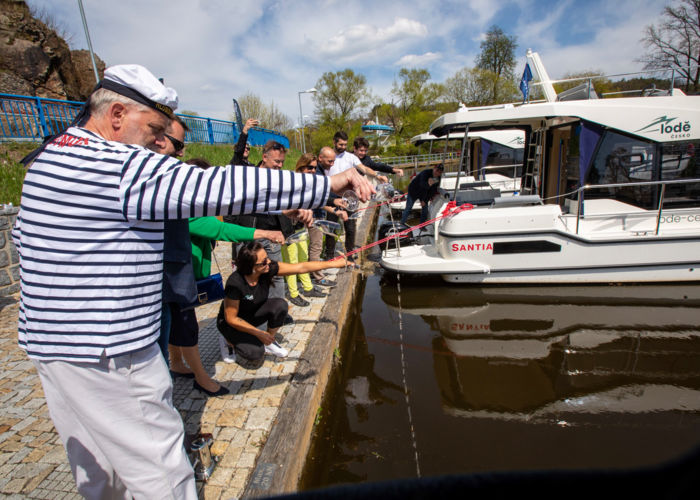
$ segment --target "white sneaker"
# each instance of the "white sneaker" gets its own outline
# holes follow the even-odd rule
[[[289,353],[288,349],[283,348],[275,341],[269,345],[265,345],[265,353],[270,354],[280,357],[287,357]]]
[[[223,336],[219,334],[219,341],[222,360],[227,363],[235,363],[236,357],[233,347],[231,347]]]

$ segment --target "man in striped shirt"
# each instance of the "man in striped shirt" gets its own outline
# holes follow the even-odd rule
[[[21,304],[19,318],[19,344],[33,361],[41,378],[51,416],[65,446],[80,493],[87,497],[196,498],[193,472],[183,448],[184,425],[172,404],[172,382],[156,343],[159,335],[163,265],[163,220],[213,215],[322,207],[331,191],[339,192],[352,187],[366,200],[372,188],[358,176],[347,175],[330,178],[248,167],[216,167],[206,170],[194,169],[175,159],[151,151],[164,146],[165,134],[178,98],[142,66],[126,65],[108,68],[100,87],[90,96],[87,121],[72,127],[45,145],[25,176],[21,206],[13,233],[21,264]]]

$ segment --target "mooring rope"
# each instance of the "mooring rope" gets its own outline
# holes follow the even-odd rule
[[[466,203],[459,206],[458,207],[454,201],[450,201],[440,215],[434,218],[410,227],[404,230],[360,247],[344,254],[339,255],[329,260],[335,260],[345,258],[393,239],[397,239],[415,230],[431,224],[441,219],[458,213],[466,210],[470,210],[474,208],[474,205]],[[393,217],[390,216],[393,224]]]
[[[397,273],[397,286],[398,308],[399,334],[399,340],[401,363],[403,388],[407,411],[408,418],[408,422],[412,440],[412,444],[414,452],[414,458],[416,466],[416,473],[418,478],[421,478],[420,463],[417,444],[411,409],[410,396],[408,389],[406,377],[406,366],[404,346],[401,298],[400,273]],[[393,213],[389,209],[389,218],[394,225]]]

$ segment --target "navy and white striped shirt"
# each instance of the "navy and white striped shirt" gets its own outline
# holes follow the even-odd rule
[[[163,266],[163,220],[222,214],[236,214],[322,206],[330,193],[329,180],[319,176],[241,166],[215,167],[203,170],[137,146],[108,141],[87,129],[71,128],[50,144],[33,163],[25,178],[20,209],[13,232],[13,239],[20,255],[21,299],[19,318],[19,345],[34,359],[97,362],[102,356],[111,357],[138,350],[154,343],[159,336]]]

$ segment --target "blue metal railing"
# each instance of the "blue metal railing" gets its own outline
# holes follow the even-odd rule
[[[0,141],[42,141],[44,137],[58,133],[66,129],[78,113],[83,103],[79,102],[0,93]],[[233,144],[238,140],[240,132],[235,122],[178,114],[191,130],[186,134],[185,141],[190,143]],[[274,140],[289,148],[289,139],[277,131],[261,128],[252,128],[249,133],[248,142],[253,146],[261,146],[269,140]]]

